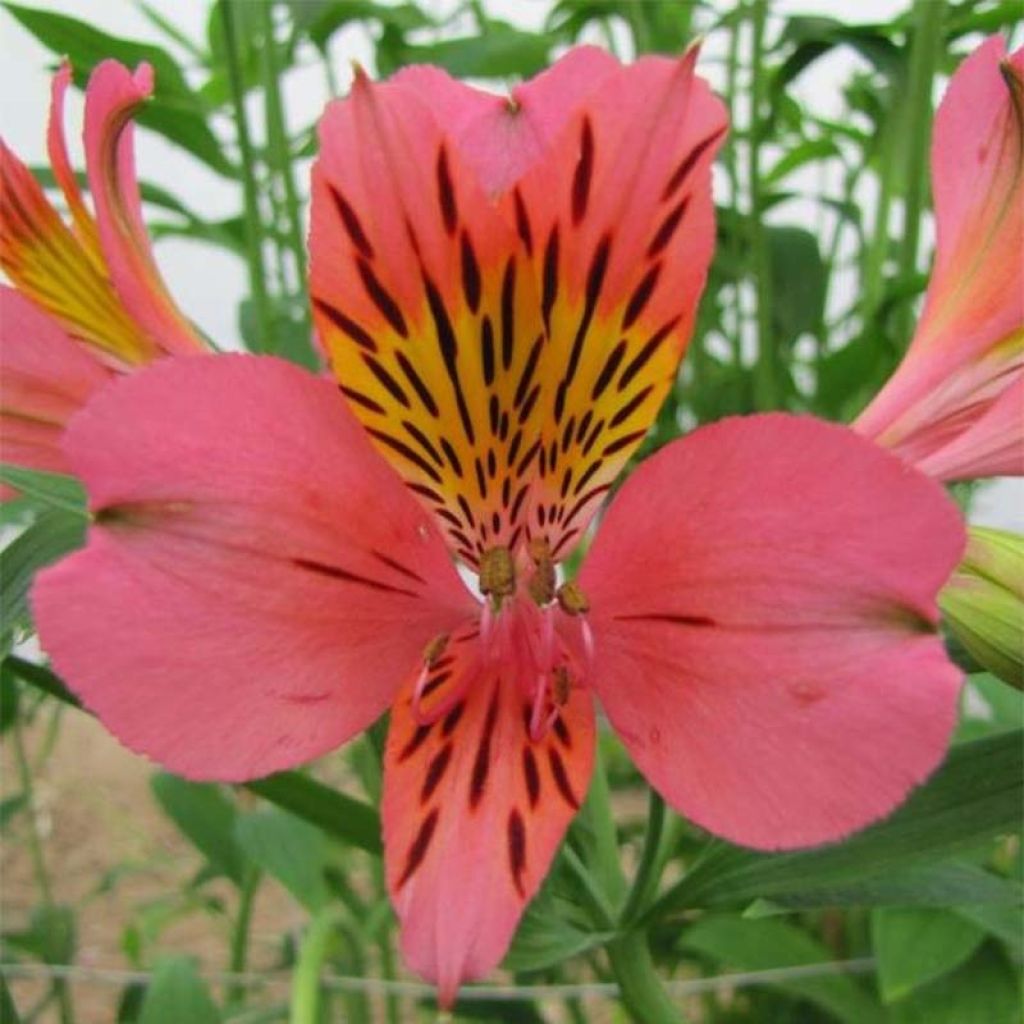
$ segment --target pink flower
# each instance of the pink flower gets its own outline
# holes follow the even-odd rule
[[[933,186],[938,234],[936,259],[921,320],[903,363],[855,424],[855,429],[891,448],[927,474],[944,481],[1024,472],[1024,202],[1024,47],[1007,58],[1002,38],[994,37],[982,44],[955,73],[936,116],[932,160]]]
[[[889,812],[940,761],[955,718],[959,677],[936,634],[936,594],[963,552],[960,517],[937,485],[846,428],[782,414],[726,420],[669,445],[638,468],[612,503],[577,580],[561,584],[556,573],[652,420],[688,338],[713,245],[710,165],[726,124],[721,106],[685,59],[645,58],[626,68],[598,50],[578,49],[504,100],[477,92],[423,67],[378,86],[360,77],[350,98],[327,110],[314,180],[312,289],[318,323],[344,396],[329,382],[269,357],[168,360],[105,391],[70,426],[65,451],[89,490],[95,520],[87,548],[40,576],[33,599],[41,637],[59,672],[124,743],[191,778],[241,780],[297,764],[337,747],[391,708],[383,802],[387,876],[409,965],[438,984],[442,1002],[497,965],[589,785],[597,698],[651,783],[684,815],[730,840],[770,850],[832,841]],[[465,587],[450,552],[478,573],[482,600]]]
[[[152,92],[152,70],[144,64],[132,75],[119,63],[106,60],[95,69],[86,88],[85,133],[86,165],[96,216],[89,212],[72,171],[64,137],[63,104],[72,69],[66,61],[54,77],[47,139],[51,167],[71,214],[71,226],[65,224],[25,165],[0,140],[0,187],[3,191],[0,224],[0,265],[16,288],[0,285],[0,417],[4,460],[33,468],[67,471],[59,440],[69,417],[115,374],[126,372],[165,354],[191,354],[207,351],[207,346],[173,303],[155,266],[141,216],[141,205],[134,167],[131,114]]]

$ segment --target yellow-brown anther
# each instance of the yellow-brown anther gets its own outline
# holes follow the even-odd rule
[[[500,608],[503,598],[513,596],[516,586],[515,567],[511,552],[505,547],[493,547],[482,553],[479,564],[479,584],[481,592],[492,599],[496,608]]]
[[[432,668],[440,658],[448,643],[449,639],[449,634],[440,634],[429,641],[424,650],[423,661],[428,668]]]
[[[557,579],[554,560],[551,555],[550,547],[546,540],[538,538],[531,541],[527,549],[529,555],[535,566],[535,571],[528,583],[528,591],[531,597],[538,606],[545,606],[555,599]]]
[[[554,671],[552,687],[552,697],[555,704],[561,707],[565,705],[568,701],[571,689],[571,678],[568,669],[563,665],[558,665]]]
[[[590,607],[588,599],[578,585],[572,581],[567,581],[557,590],[556,597],[559,605],[567,614],[576,615],[588,613]]]

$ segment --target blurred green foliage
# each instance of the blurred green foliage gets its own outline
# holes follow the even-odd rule
[[[909,340],[932,253],[928,189],[929,131],[937,90],[983,32],[1022,33],[1018,0],[911,0],[889,21],[857,23],[855,4],[822,4],[823,15],[792,15],[761,0],[531,0],[545,17],[535,32],[494,17],[483,0],[448,5],[368,0],[214,0],[203,39],[184,36],[165,7],[139,1],[162,44],[114,37],[81,18],[5,2],[6,14],[55,54],[71,57],[79,85],[103,57],[154,64],[158,92],[137,118],[236,187],[237,211],[218,222],[203,220],[183,196],[143,183],[153,235],[184,235],[245,259],[251,286],[237,313],[247,346],[314,365],[305,285],[304,208],[309,196],[294,164],[315,152],[314,124],[286,124],[281,83],[294,71],[317,64],[337,94],[345,32],[369,41],[380,76],[411,62],[431,62],[495,88],[536,73],[570,43],[597,42],[627,59],[646,52],[677,54],[698,34],[704,36],[704,64],[722,83],[734,126],[717,170],[718,246],[693,342],[680,377],[641,455],[698,423],[757,408],[780,407],[848,421],[891,372]],[[767,970],[759,985],[709,988],[684,1000],[692,1021],[1009,1024],[1020,1020],[1021,696],[984,673],[970,676],[966,714],[948,764],[893,817],[836,847],[771,857],[729,847],[652,805],[657,848],[642,854],[652,826],[634,806],[645,788],[615,739],[601,737],[610,792],[599,778],[546,884],[529,909],[505,966],[521,984],[609,981],[608,942],[647,941],[663,975],[678,978]],[[351,784],[344,793],[303,772],[284,773],[237,790],[154,774],[153,797],[193,846],[195,873],[187,889],[138,906],[122,932],[125,957],[152,980],[125,984],[118,1021],[139,1023],[289,1020],[289,1006],[273,1004],[236,983],[213,987],[163,937],[181,917],[203,916],[226,934],[224,969],[245,970],[252,900],[261,885],[281,885],[310,917],[305,936],[281,935],[279,966],[297,969],[291,1020],[432,1020],[431,1000],[320,989],[316,971],[394,978],[397,970],[394,923],[384,890],[377,811],[381,748],[379,728],[345,750]],[[3,963],[70,964],[76,956],[76,908],[56,903],[35,816],[34,780],[58,736],[61,717],[76,701],[50,671],[23,656],[32,625],[25,597],[33,574],[81,541],[85,502],[77,484],[5,468],[2,475],[26,496],[3,507],[3,523],[16,537],[2,552],[3,654],[0,727],[17,755],[18,777],[7,782],[0,812],[10,843],[30,849],[39,899],[29,919],[3,925]],[[585,1021],[593,1005],[577,998],[534,1000],[526,993],[517,1002],[492,1004],[464,997],[457,1020]],[[71,990],[57,977],[37,1005],[21,1008],[21,1020],[75,1020]],[[801,83],[842,50],[854,56],[823,106],[809,101]],[[620,864],[645,858],[651,889],[632,897]],[[44,731],[43,755],[29,764],[22,734]],[[856,973],[806,972],[832,961],[856,961]],[[97,899],[121,884],[116,869],[96,884]],[[20,1019],[4,984],[0,1004],[4,1021]],[[265,130],[255,132],[246,112],[258,107]],[[610,802],[616,826],[598,812]]]

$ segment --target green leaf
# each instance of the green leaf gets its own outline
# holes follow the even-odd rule
[[[989,673],[973,673],[968,677],[963,693],[962,710],[954,742],[960,743],[978,738],[1021,728],[1024,724],[1024,693],[1008,685]]]
[[[825,890],[878,879],[895,872],[955,857],[998,835],[1014,832],[1021,826],[1024,792],[1022,732],[1014,731],[952,748],[943,767],[889,818],[842,843],[808,851],[766,856],[717,842],[687,876],[666,893],[646,915],[650,920],[691,907],[719,905],[744,905],[757,898],[776,900],[815,890]]]
[[[771,311],[774,324],[774,337],[784,344],[791,344],[804,332],[820,335],[827,280],[827,272],[820,254],[816,237],[805,229],[787,226],[771,226],[766,229],[766,239],[769,251],[773,292]]]
[[[974,923],[1005,944],[1012,956],[1019,961],[1024,957],[1024,909],[1019,904],[1011,906],[987,905],[953,907],[953,912]]]
[[[206,984],[199,976],[191,960],[183,957],[174,957],[161,960],[157,966],[152,980],[146,992],[139,1017],[139,1024],[219,1024],[222,1019],[211,997]]]
[[[240,815],[235,824],[235,839],[248,858],[283,884],[299,902],[314,913],[325,906],[328,901],[328,892],[324,877],[327,860],[327,843],[322,831],[289,813],[275,808],[270,808]]]
[[[3,660],[2,677],[2,684],[6,688],[9,683],[8,673],[71,706],[84,710],[80,701],[52,671],[46,667],[34,664],[14,655],[9,655]]]
[[[614,937],[614,932],[595,931],[586,914],[571,896],[573,884],[566,876],[559,860],[528,907],[503,962],[503,968],[514,972],[546,970],[597,946],[602,945]]]
[[[73,909],[65,905],[43,904],[33,909],[27,929],[5,932],[3,938],[6,943],[44,963],[61,965],[73,962],[76,946],[76,923]]]
[[[240,886],[244,875],[244,857],[235,840],[234,831],[236,812],[233,803],[216,784],[192,782],[167,773],[157,773],[150,780],[152,790],[160,805],[178,827],[205,857],[213,868]]]
[[[819,162],[828,158],[838,156],[840,151],[832,138],[820,138],[805,141],[786,152],[764,177],[765,184],[772,186],[779,184],[788,174],[810,162]]]
[[[880,987],[883,999],[888,1002],[901,998],[916,988],[953,970],[974,953],[984,937],[984,932],[979,926],[946,910],[927,909],[884,908],[873,911],[871,923],[873,948],[877,962]]]
[[[87,517],[87,499],[83,486],[74,478],[66,475],[35,470],[9,464],[0,464],[0,480],[45,506],[59,508],[82,517]]]
[[[0,1020],[8,1024],[21,1024],[21,1020],[4,977],[0,974]]]
[[[1021,1024],[1021,996],[1019,979],[1016,972],[993,947],[985,946],[969,961],[953,972],[914,992],[910,997],[890,1005],[888,1019],[893,1024]]]
[[[30,588],[37,572],[83,544],[85,535],[86,520],[79,516],[59,509],[51,509],[44,512],[17,537],[0,551],[0,606],[3,612],[3,621],[0,627],[0,643],[6,647],[16,630],[28,627],[31,618],[28,602]]]
[[[482,35],[443,40],[432,44],[414,45],[386,35],[389,45],[380,49],[378,55],[379,73],[389,74],[405,63],[427,63],[441,66],[454,76],[495,79],[517,76],[528,77],[541,71],[548,64],[552,43],[550,36],[522,31],[502,21],[490,20]]]
[[[160,46],[117,37],[103,32],[90,23],[57,13],[5,3],[6,10],[51,52],[69,57],[74,66],[76,84],[83,85],[94,67],[105,59],[114,58],[132,68],[142,61],[152,65],[156,75],[155,95],[150,101],[142,105],[135,116],[137,121],[187,150],[214,170],[226,176],[235,176],[235,169],[225,156],[221,145],[206,122],[206,113],[199,98],[189,86],[173,58]]]
[[[372,807],[356,799],[328,787],[298,772],[282,772],[246,784],[246,788],[321,829],[329,835],[374,854],[382,852],[379,815]]]
[[[777,895],[770,901],[773,913],[781,913],[827,907],[852,906],[943,906],[972,904],[998,906],[1020,905],[1022,892],[1019,884],[997,876],[973,864],[952,862],[892,871],[858,881],[832,886],[816,886]]]
[[[703,919],[684,933],[680,942],[685,949],[708,956],[723,968],[745,971],[757,971],[808,964],[828,964],[835,955],[805,931],[789,923],[772,919],[748,920],[732,916],[714,916]],[[848,976],[836,973],[819,977],[783,979],[766,983],[798,998],[812,1002],[842,1021],[857,1024],[880,1018],[881,1009],[868,993]]]
[[[319,49],[324,50],[334,32],[353,21],[375,21],[396,31],[403,33],[434,26],[434,21],[414,3],[377,3],[372,0],[287,0],[296,30],[306,34]]]

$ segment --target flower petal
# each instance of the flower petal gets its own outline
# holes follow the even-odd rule
[[[959,432],[984,415],[1002,391],[1024,375],[1024,292],[1020,271],[1020,255],[1024,248],[1024,47],[1006,59],[1003,41],[995,36],[980,46],[954,74],[936,117],[932,161],[937,231],[937,255],[921,320],[904,361],[856,423],[857,430],[900,453],[916,465],[929,458],[930,474],[943,464],[943,479],[957,478],[955,463],[940,452]]]
[[[35,586],[34,605],[42,643],[65,680],[123,742],[186,776],[239,780],[294,765],[334,747],[371,722],[392,700],[405,670],[427,641],[476,606],[458,578],[430,521],[374,452],[331,384],[276,359],[223,355],[211,360],[172,359],[121,380],[93,400],[68,429],[66,448],[72,467],[87,486],[95,518],[87,547],[41,575]]]
[[[545,536],[557,558],[566,553],[649,428],[675,376],[678,361],[691,335],[714,244],[714,215],[710,184],[711,163],[728,127],[724,107],[695,73],[697,51],[694,47],[679,59],[646,57],[603,78],[598,88],[573,114],[545,160],[531,169],[506,201],[507,217],[517,217],[541,297],[548,342],[538,373],[547,386],[539,404],[542,433],[541,481],[533,498],[530,532]]]
[[[508,98],[479,90],[458,81],[439,68],[431,66],[413,66],[399,71],[390,81],[420,96],[429,96],[433,114],[457,148],[461,157],[489,197],[499,198],[532,168],[550,157],[550,151],[571,117],[608,77],[617,77],[622,67],[610,53],[595,46],[575,46],[541,74],[513,88]]]
[[[1018,373],[1012,382],[993,399],[973,422],[953,439],[916,462],[917,467],[924,473],[941,480],[966,480],[1001,475],[1024,476],[1024,376]]]
[[[47,151],[56,182],[62,191],[72,217],[74,235],[100,273],[105,273],[103,260],[95,221],[86,206],[68,155],[64,127],[64,100],[67,88],[72,78],[71,64],[65,59],[54,76],[51,86],[51,105],[49,115],[47,135]]]
[[[110,364],[121,367],[141,365],[157,354],[152,343],[127,314],[105,275],[60,218],[31,173],[6,145],[0,140],[0,192],[2,196],[0,223],[0,266],[17,288],[59,321],[71,337],[92,348]]]
[[[641,770],[680,813],[732,841],[768,850],[832,841],[886,814],[939,763],[955,720],[960,673],[948,660],[936,631],[936,594],[963,553],[964,532],[957,510],[937,485],[845,428],[784,414],[725,420],[667,446],[637,469],[611,507],[579,578],[590,600],[595,649],[593,685]]]
[[[111,376],[110,371],[69,337],[52,318],[41,311],[27,298],[13,288],[0,284],[0,412],[5,417],[18,417],[63,426]]]
[[[649,57],[626,69],[588,49],[513,92],[512,102],[485,97],[427,69],[414,69],[379,87],[359,76],[350,99],[331,107],[322,124],[322,158],[316,169],[311,243],[314,307],[335,368],[355,411],[403,475],[445,522],[452,546],[472,565],[489,546],[543,536],[558,556],[564,554],[651,423],[690,333],[714,238],[709,165],[726,128],[724,110],[693,72],[695,52],[680,61]],[[437,111],[421,101],[428,83],[441,84]]]
[[[388,887],[401,924],[401,946],[408,965],[438,985],[441,1004],[451,1006],[460,983],[486,975],[502,959],[523,911],[541,883],[569,823],[584,798],[592,769],[594,734],[593,704],[587,692],[574,688],[561,710],[558,726],[536,742],[529,737],[530,703],[499,664],[473,679],[458,702],[431,725],[421,725],[415,715],[413,685],[408,685],[393,706],[385,758],[383,820]],[[478,656],[463,643],[446,662],[433,666],[437,677],[457,678],[465,660]]]
[[[330,105],[321,123],[321,156],[314,169],[311,244],[311,288],[318,327],[343,391],[381,452],[442,521],[451,545],[471,565],[489,544],[511,544],[522,516],[523,498],[516,498],[531,478],[523,457],[537,432],[529,411],[536,406],[536,360],[544,341],[539,300],[516,246],[515,236],[466,170],[421,97],[398,86],[373,84],[360,73],[349,99]]]
[[[149,64],[141,64],[134,75],[116,61],[108,60],[97,65],[86,88],[85,123],[86,164],[103,253],[112,281],[125,308],[158,348],[169,354],[192,354],[209,348],[181,313],[168,292],[155,263],[141,213],[141,201],[135,172],[132,117],[135,111],[153,92],[153,73]]]

